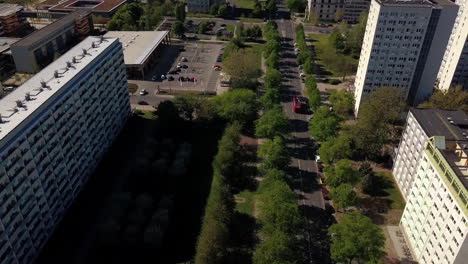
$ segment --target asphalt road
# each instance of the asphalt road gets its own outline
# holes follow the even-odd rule
[[[289,172],[293,179],[293,187],[295,192],[299,194],[299,204],[305,218],[305,227],[301,245],[303,248],[305,263],[330,263],[329,250],[329,243],[327,234],[327,230],[333,219],[330,214],[325,211],[325,202],[322,196],[321,189],[315,156],[314,142],[308,132],[308,121],[311,115],[294,113],[292,109],[292,100],[294,95],[303,95],[303,87],[299,75],[301,71],[298,67],[294,53],[295,31],[295,25],[290,19],[289,11],[285,8],[283,4],[279,4],[278,9],[279,19],[275,20],[278,25],[278,31],[283,36],[282,46],[280,71],[283,73],[283,84],[281,92],[283,110],[290,119],[291,131],[291,136],[288,138],[287,145],[292,157],[292,161]]]

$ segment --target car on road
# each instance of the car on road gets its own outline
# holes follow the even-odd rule
[[[221,66],[219,65],[214,65],[213,68],[215,71],[220,71],[221,70]]]
[[[182,66],[180,67],[185,69],[188,68],[188,65],[184,64],[179,65]]]
[[[298,113],[306,113],[308,108],[308,103],[306,98],[302,96],[294,96],[293,99],[293,112]]]
[[[2,90],[7,91],[13,91],[14,89],[14,87],[12,86],[7,86],[2,88],[4,89]]]
[[[325,200],[330,200],[329,193],[329,191],[326,187],[322,186],[322,190],[321,188],[323,197]]]
[[[301,69],[303,69],[303,65],[299,65],[299,67],[298,65],[299,69],[303,70]]]
[[[143,89],[138,93],[142,96],[144,96],[145,95],[149,93],[144,89]]]
[[[222,62],[222,56],[218,56],[216,62]]]
[[[302,71],[299,76],[301,77],[299,78],[305,78],[306,76]]]
[[[174,77],[173,76],[169,76],[168,79],[168,81],[173,81],[174,79]]]
[[[138,104],[141,105],[149,105],[146,101],[140,100],[142,101],[138,101]]]
[[[157,80],[157,76],[155,74],[151,79],[152,81],[156,81]]]
[[[323,170],[324,166],[322,164],[318,163],[317,166],[317,168],[319,172],[323,172]]]
[[[188,61],[186,57],[182,57],[181,60],[183,62],[187,62]]]
[[[166,76],[165,75],[161,75],[161,80],[165,80],[166,78]]]
[[[178,74],[179,71],[175,70],[172,70],[167,73],[169,74]]]
[[[320,155],[316,155],[315,158],[315,162],[320,163],[321,163]]]

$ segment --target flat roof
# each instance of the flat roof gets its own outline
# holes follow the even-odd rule
[[[104,35],[105,37],[118,38],[122,44],[123,47],[124,59],[126,65],[139,65],[144,64],[147,59],[151,54],[158,46],[170,31],[110,31]]]
[[[9,15],[17,12],[23,10],[23,7],[17,4],[14,4],[0,3],[0,16],[7,16]]]
[[[57,11],[85,10],[95,11],[102,12],[108,12],[112,11],[128,1],[129,0],[64,0],[46,0],[39,5],[49,7],[48,10]],[[88,6],[77,6],[80,4],[76,2],[88,3]]]
[[[20,40],[20,38],[16,38],[0,37],[0,53],[4,53],[3,52],[10,49],[10,45],[11,45],[16,42]]]
[[[0,100],[0,113],[3,122],[0,125],[0,141],[25,120],[58,91],[81,71],[101,53],[119,39],[112,38],[104,38],[104,42],[100,43],[100,37],[89,37],[84,40],[75,46],[55,61],[46,67],[22,85]],[[67,62],[72,62],[74,56],[78,62],[73,64],[73,67],[67,68]],[[29,92],[32,100],[26,102],[25,95]],[[16,107],[19,99],[26,107]],[[47,88],[41,89],[41,82],[45,82]],[[54,78],[54,72],[58,70],[59,78]],[[87,49],[87,55],[83,56],[83,49]],[[91,48],[94,41],[96,44],[95,48]]]
[[[426,7],[447,6],[455,6],[457,5],[449,0],[377,0],[378,3],[385,6],[392,6],[399,7],[403,6],[408,7]]]
[[[77,19],[86,16],[90,14],[90,11],[86,10],[78,10],[63,17],[44,27],[38,30],[33,32],[11,46],[19,46],[28,47],[45,38],[49,36],[55,32],[62,30],[64,26],[68,25]]]
[[[410,111],[414,116],[425,132],[428,137],[439,136],[444,136],[448,140],[468,140],[468,117],[463,111],[459,110],[428,109],[416,108],[411,108]]]

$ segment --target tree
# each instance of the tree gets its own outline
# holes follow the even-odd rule
[[[246,50],[242,49],[234,50],[229,52],[229,55],[223,62],[224,71],[231,76],[231,82],[234,88],[247,88],[252,86],[252,84],[257,83],[256,79],[261,76],[261,71],[257,64],[256,57],[251,51]]]
[[[332,138],[322,143],[318,151],[320,157],[325,163],[330,165],[339,160],[344,159],[348,159],[352,157],[353,151],[352,146],[351,148],[352,143],[352,139],[347,135],[340,135],[336,138]]]
[[[200,23],[198,27],[197,32],[199,34],[205,34],[208,29],[208,22],[206,21],[204,21]]]
[[[309,14],[308,21],[313,25],[318,25],[320,21],[318,15],[313,12],[309,12]]]
[[[254,7],[252,11],[252,15],[255,17],[261,17],[263,14],[263,10],[262,5],[259,0],[254,0]]]
[[[168,100],[161,102],[158,107],[156,113],[156,117],[157,115],[158,119],[165,123],[180,119],[179,112],[177,108],[173,102]]]
[[[277,136],[281,137],[285,137],[289,132],[289,120],[287,116],[283,112],[281,107],[277,106],[266,112],[256,122],[255,132],[257,137],[262,138],[267,138],[272,139]]]
[[[280,103],[280,95],[278,89],[267,89],[265,93],[265,94],[262,95],[259,100],[263,108],[263,109],[267,110],[272,109],[272,108]]]
[[[269,14],[270,18],[272,15],[273,14],[277,12],[277,10],[276,1],[274,0],[267,0],[265,7],[265,9]]]
[[[342,34],[338,28],[334,28],[331,34],[329,35],[328,40],[329,45],[336,48],[338,50],[340,50],[344,48],[344,38]]]
[[[253,91],[244,89],[234,89],[236,90],[229,91],[213,98],[213,103],[220,117],[230,121],[238,121],[242,123],[247,123],[252,121],[256,119],[257,113],[257,108],[256,95]]]
[[[356,205],[358,198],[355,191],[353,190],[353,186],[350,184],[342,184],[337,187],[332,189],[330,193],[330,196],[333,200],[333,204],[339,209],[343,209]]]
[[[180,37],[181,36],[184,34],[185,30],[183,23],[181,21],[177,20],[177,22],[176,20],[172,26],[172,32],[176,35]]]
[[[326,183],[331,187],[335,188],[342,184],[350,184],[354,186],[356,184],[360,181],[361,177],[358,171],[352,168],[352,164],[350,160],[343,159],[338,161],[334,166],[329,166],[325,168]]]
[[[345,90],[333,90],[330,95],[329,100],[333,108],[333,111],[339,116],[343,118],[347,118],[350,114],[351,115],[354,109],[354,98],[353,94]]]
[[[247,28],[244,33],[245,37],[249,38],[254,40],[262,37],[262,30],[259,25],[254,25],[254,26]]]
[[[185,4],[183,3],[177,3],[175,7],[175,16],[177,20],[183,23],[185,21],[186,15],[185,8]]]
[[[281,137],[276,137],[272,140],[266,140],[259,148],[258,152],[258,156],[263,159],[262,169],[266,170],[275,168],[281,170],[286,168],[290,163],[290,157],[283,140]]]
[[[309,56],[305,61],[303,65],[303,69],[306,74],[313,74],[315,71],[315,64],[314,64],[312,56]]]
[[[337,22],[342,21],[343,17],[344,17],[344,13],[343,9],[338,9],[335,14],[335,16],[334,20]]]
[[[286,3],[287,7],[292,10],[296,12],[303,12],[307,4],[307,2],[303,0],[287,0]]]
[[[314,111],[318,109],[320,107],[321,103],[321,97],[320,92],[318,89],[314,89],[310,91],[309,90],[308,96],[309,94],[309,102],[310,108]]]
[[[274,39],[270,40],[268,40],[266,44],[265,44],[263,48],[264,50],[264,57],[267,58],[269,57],[271,53],[279,53],[281,46],[280,42]]]
[[[274,69],[278,69],[279,67],[279,57],[277,53],[273,52],[268,56],[268,57],[266,61],[267,66],[270,68]]]
[[[270,235],[268,239],[263,243],[258,244],[253,256],[253,264],[295,264],[298,256],[300,255],[298,249],[296,249],[296,238],[287,234],[278,231]]]
[[[214,16],[218,14],[219,5],[215,3],[211,5],[210,8],[210,15],[214,15]]]
[[[281,85],[282,75],[280,71],[276,69],[272,69],[270,68],[269,70],[268,68],[264,78],[264,82],[265,88],[270,89],[279,89],[280,85]]]
[[[178,110],[187,120],[191,120],[193,119],[196,112],[196,111],[200,109],[201,105],[207,103],[206,100],[205,100],[200,97],[196,95],[190,94],[185,94],[181,95],[177,95],[175,98],[174,103]]]
[[[464,91],[461,86],[451,88],[447,90],[449,91],[444,91],[436,89],[431,97],[427,101],[422,103],[417,107],[426,108],[437,108],[451,110],[461,110],[466,112],[464,113],[468,113],[468,91]]]
[[[309,131],[314,138],[316,140],[320,142],[327,141],[328,139],[336,137],[338,130],[340,120],[336,115],[329,110],[327,106],[322,106],[315,112],[309,124]]]
[[[226,18],[229,14],[229,8],[227,4],[221,4],[218,9],[218,13],[216,14],[220,17]]]
[[[345,263],[351,263],[355,260],[360,261],[374,261],[379,259],[385,255],[382,249],[385,242],[385,238],[380,227],[372,223],[371,219],[358,212],[354,212],[345,215],[341,220],[340,223],[332,225],[329,230],[329,235],[331,236],[332,244],[330,250],[332,259],[337,262]]]

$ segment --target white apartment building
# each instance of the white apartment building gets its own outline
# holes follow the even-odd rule
[[[440,69],[437,76],[437,81],[436,88],[446,91],[450,88],[460,85],[466,90],[468,87],[468,16],[468,0],[457,0],[456,2],[460,7],[452,33],[446,49]]]
[[[400,224],[407,240],[418,263],[425,264],[466,264],[468,257],[468,242],[467,238],[468,230],[468,193],[467,189],[468,183],[468,140],[453,141],[447,140],[442,136],[434,136],[427,143],[422,156],[418,163],[414,183],[408,198]],[[464,124],[468,126],[468,119],[466,119]]]
[[[404,1],[396,0],[372,0],[371,4],[357,72],[354,86],[355,100],[356,98],[355,110],[356,116],[363,100],[372,92],[382,87],[395,87],[403,90],[405,98],[412,104],[417,104],[431,95],[436,78],[458,10],[458,6],[448,0],[408,0]]]
[[[468,118],[463,111],[455,111],[436,109],[425,109],[411,108],[407,116],[406,125],[401,138],[398,148],[395,152],[393,169],[392,172],[404,199],[408,200],[421,157],[427,142],[432,136],[443,136],[448,140],[461,140],[468,135],[468,128],[461,126],[457,124],[464,124],[463,120]]]
[[[126,74],[121,43],[115,38],[88,37],[14,91],[0,100],[0,202],[0,264],[16,263],[23,264],[32,263],[35,258],[75,198],[86,183],[88,178],[125,123],[130,111]]]
[[[313,14],[318,18],[321,20],[335,20],[335,16],[336,14],[340,9],[340,12],[344,12],[344,6],[345,0],[308,0],[307,13],[308,18],[310,18],[310,15]]]

